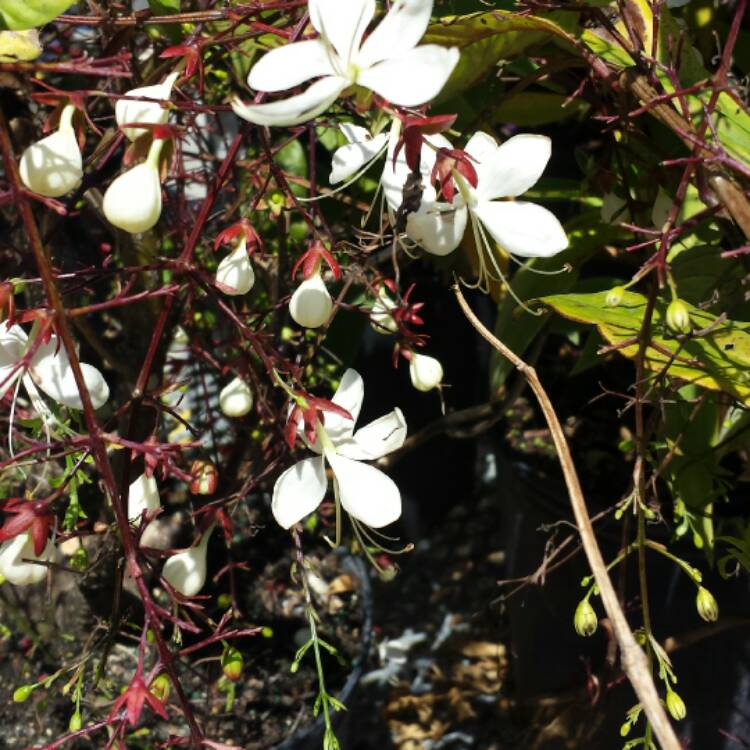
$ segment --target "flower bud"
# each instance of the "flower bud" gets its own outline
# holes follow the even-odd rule
[[[294,321],[301,326],[309,328],[316,328],[321,326],[329,319],[333,306],[333,302],[326,286],[319,273],[315,273],[310,277],[305,279],[295,291],[289,303],[290,314]]]
[[[666,321],[667,325],[672,332],[686,334],[690,332],[691,328],[691,324],[689,310],[686,304],[680,299],[676,297],[669,305],[666,312]]]
[[[34,685],[30,685],[26,684],[16,688],[13,694],[13,701],[16,703],[22,703],[26,701],[32,694],[34,689]]]
[[[53,544],[50,540],[40,556],[34,554],[34,544],[30,532],[27,531],[0,545],[0,574],[11,584],[20,586],[33,584],[41,581],[45,578],[47,571],[47,566],[22,561],[26,559],[30,560],[49,561],[52,557],[55,549]]]
[[[219,477],[218,472],[214,464],[200,460],[195,460],[191,467],[191,474],[193,478],[190,484],[190,490],[193,494],[204,495],[209,495],[215,493],[218,483]]]
[[[244,660],[240,651],[234,647],[228,646],[223,652],[221,660],[222,669],[225,676],[230,680],[234,682],[238,681],[241,677],[244,665]]]
[[[413,386],[418,390],[423,392],[427,392],[437,387],[442,383],[443,375],[443,369],[439,360],[430,356],[418,354],[419,353],[413,352],[410,361],[410,375]]]
[[[701,618],[707,622],[717,622],[719,615],[719,610],[717,601],[710,591],[704,587],[700,585],[696,599],[696,607]]]
[[[130,484],[128,496],[128,520],[133,521],[138,520],[144,511],[150,511],[155,510],[161,507],[158,487],[154,477],[149,477],[145,474],[141,474],[135,481]]]
[[[616,286],[608,291],[605,298],[605,305],[608,307],[617,307],[622,301],[626,289],[622,286]]]
[[[686,715],[686,707],[681,697],[674,691],[670,688],[668,688],[666,698],[666,706],[672,718],[678,721],[684,719]]]
[[[146,161],[123,173],[114,180],[105,193],[103,201],[103,211],[108,221],[115,226],[132,234],[144,232],[155,226],[159,219],[162,209],[162,196],[158,162],[163,140],[159,139],[153,142]]]
[[[169,109],[161,106],[158,102],[139,101],[132,99],[119,99],[115,106],[115,115],[117,124],[128,139],[132,141],[147,132],[147,128],[129,127],[121,127],[126,124],[141,123],[157,125],[166,123],[169,116]],[[160,100],[169,100],[173,86],[180,73],[172,73],[160,84],[138,88],[127,92],[126,97],[141,97]]]
[[[598,618],[588,598],[585,598],[579,602],[574,615],[574,626],[575,630],[579,636],[586,637],[593,635],[596,632],[598,624]]]
[[[241,417],[249,413],[253,405],[253,394],[248,384],[240,378],[236,377],[222,389],[219,395],[219,400],[220,408],[223,414],[228,417]]]
[[[20,177],[26,187],[34,193],[53,198],[62,196],[77,188],[83,178],[83,165],[81,153],[72,123],[72,118],[76,108],[72,105],[67,105],[63,110],[57,131],[30,146],[24,151],[19,164]]]
[[[216,282],[220,285],[223,292],[229,295],[244,295],[251,290],[255,282],[255,276],[253,268],[247,253],[246,242],[244,237],[235,249],[219,263],[216,274]]]
[[[378,296],[371,309],[370,316],[371,325],[375,331],[382,334],[393,333],[397,333],[399,329],[398,325],[391,314],[393,310],[397,308],[397,305],[388,294],[383,285],[378,292]]]
[[[82,717],[79,711],[75,711],[70,718],[68,727],[70,732],[75,732],[79,731],[82,727]]]
[[[199,593],[206,581],[207,569],[206,557],[208,540],[214,527],[205,532],[198,545],[174,555],[165,562],[162,574],[163,578],[177,591],[186,597],[192,597]]]
[[[162,703],[166,703],[169,698],[171,690],[171,683],[168,676],[163,673],[161,673],[153,679],[149,687],[150,692]]]

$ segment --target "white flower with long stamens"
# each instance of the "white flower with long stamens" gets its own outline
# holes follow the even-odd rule
[[[428,152],[423,148],[420,166],[424,189],[420,209],[407,217],[406,232],[409,238],[421,245],[426,251],[436,255],[447,255],[461,243],[468,222],[472,225],[480,266],[480,284],[489,279],[502,280],[502,275],[487,235],[511,255],[526,257],[551,257],[568,247],[568,240],[560,223],[550,211],[536,204],[514,199],[527,191],[538,181],[550,158],[551,144],[549,137],[528,134],[518,135],[499,145],[490,135],[478,131],[467,143],[465,150],[476,172],[478,184],[474,188],[455,168],[452,175],[459,188],[452,203],[438,199],[437,191],[431,183],[431,175],[438,156],[436,149],[452,147],[446,139],[438,134],[425,139],[435,147]],[[383,175],[384,192],[389,206],[394,210],[401,205],[403,186],[410,172],[402,152],[396,160],[395,169],[386,169]]]
[[[149,477],[144,473],[129,485],[128,500],[128,519],[131,521],[138,521],[142,514],[146,511],[158,510],[161,506],[157,482],[153,476]]]
[[[255,64],[248,75],[248,85],[258,91],[271,93],[287,90],[313,78],[318,79],[302,93],[282,100],[261,104],[246,104],[236,98],[231,106],[239,117],[259,125],[290,126],[304,122],[322,113],[349,87],[355,85],[371,90],[396,105],[412,107],[426,103],[440,92],[459,59],[459,49],[428,45],[417,46],[429,23],[434,0],[396,0],[377,28],[363,41],[365,32],[375,14],[376,0],[309,0],[308,6],[311,23],[320,38],[291,43],[270,51]]]
[[[383,527],[397,520],[401,514],[401,496],[398,488],[391,478],[378,469],[364,462],[378,459],[400,448],[406,438],[406,425],[402,412],[397,408],[355,432],[354,428],[363,402],[364,386],[361,376],[350,368],[344,374],[339,387],[332,399],[333,403],[349,412],[351,420],[329,410],[325,415],[325,425],[318,422],[316,443],[309,446],[318,456],[301,460],[282,474],[274,485],[272,511],[277,522],[284,528],[289,528],[316,509],[326,494],[327,486],[325,467],[326,461],[333,471],[334,477],[336,502],[355,519],[372,528]]]
[[[0,398],[19,376],[35,407],[45,418],[50,413],[40,396],[37,386],[52,399],[68,407],[81,410],[83,405],[67,354],[53,334],[49,340],[38,347],[24,368],[23,360],[30,346],[27,334],[19,325],[0,324]],[[81,370],[94,407],[99,409],[109,398],[109,388],[101,373],[90,364],[80,363]]]
[[[373,137],[366,128],[348,123],[343,123],[338,126],[348,142],[334,151],[332,162],[332,168],[329,179],[330,184],[334,185],[348,179],[367,168],[382,155],[386,152],[390,137],[388,132],[382,132]]]
[[[219,263],[216,274],[216,280],[223,292],[229,295],[237,296],[247,294],[255,284],[255,274],[247,252],[247,244],[244,236],[239,242],[236,248]]]
[[[19,163],[19,171],[22,182],[30,191],[48,197],[55,198],[65,195],[79,186],[83,176],[83,165],[82,156],[72,121],[75,110],[74,105],[66,105],[62,111],[58,127],[55,132],[28,147],[24,152]]]
[[[138,123],[153,125],[166,124],[169,116],[169,109],[160,103],[169,100],[175,82],[179,76],[178,71],[169,75],[162,83],[139,88],[126,92],[125,96],[149,99],[158,101],[145,101],[141,99],[119,99],[115,106],[115,115],[117,124],[128,139],[132,141],[147,132],[148,128],[128,127],[123,126]]]
[[[0,545],[0,575],[12,584],[20,586],[33,584],[41,581],[45,578],[48,569],[46,565],[37,564],[32,561],[48,562],[53,558],[55,547],[50,539],[41,555],[37,556],[34,551],[34,543],[30,532],[25,532]]]
[[[115,226],[131,234],[143,233],[155,226],[160,217],[162,209],[162,198],[159,165],[160,153],[165,141],[161,139],[155,139],[150,148],[146,161],[133,167],[116,178],[109,187],[104,196],[102,209],[108,221]]]

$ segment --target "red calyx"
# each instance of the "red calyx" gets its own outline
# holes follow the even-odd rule
[[[457,115],[440,115],[428,117],[405,117],[402,121],[402,130],[394,151],[393,160],[394,164],[402,148],[405,148],[405,156],[408,167],[413,171],[418,170],[422,145],[425,135],[435,135],[451,128],[456,119]]]
[[[241,236],[245,239],[248,254],[251,255],[257,250],[262,248],[262,240],[252,225],[248,220],[244,218],[220,232],[215,238],[214,247],[215,252],[222,245],[227,245],[231,244]]]
[[[0,531],[0,544],[30,530],[36,556],[41,555],[47,543],[49,536],[50,528],[54,525],[55,517],[49,508],[49,500],[30,501],[23,498],[13,498],[6,501],[2,511],[12,516],[6,519]]]
[[[335,280],[341,279],[341,270],[339,265],[332,254],[320,241],[316,241],[310,247],[297,261],[292,268],[292,279],[296,276],[298,269],[302,266],[303,274],[303,278],[307,279],[319,271],[321,263],[325,262],[328,266],[333,274]]]
[[[339,415],[346,419],[354,420],[350,412],[327,399],[316,397],[306,393],[300,394],[306,405],[296,404],[291,412],[284,431],[286,441],[290,449],[293,449],[301,422],[304,426],[304,433],[309,445],[314,445],[317,439],[317,430],[318,422],[324,423],[324,412],[328,411]]]
[[[168,720],[168,715],[163,704],[149,689],[142,678],[141,665],[139,664],[137,671],[126,691],[114,702],[108,721],[112,723],[123,706],[125,706],[127,719],[130,725],[135,726],[138,722],[145,702],[161,717]]]
[[[199,78],[199,92],[203,92],[205,79],[204,74],[204,69],[200,47],[195,44],[191,45],[178,45],[170,47],[163,51],[159,57],[165,59],[180,57],[184,58],[185,62],[185,68],[184,73],[187,78],[192,77],[197,71]]]
[[[477,187],[478,177],[472,162],[473,158],[463,150],[440,148],[437,153],[436,161],[431,174],[431,182],[439,184],[439,190],[448,202],[452,203],[457,189],[453,175],[454,170],[463,177],[473,187]]]

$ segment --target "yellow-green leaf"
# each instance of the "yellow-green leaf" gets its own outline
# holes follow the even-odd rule
[[[41,26],[51,21],[73,4],[70,0],[0,0],[0,27],[13,30],[24,30]]]
[[[41,54],[43,50],[39,40],[39,35],[37,29],[31,29],[20,31],[10,31],[8,30],[0,31],[0,62],[26,62],[35,60]]]

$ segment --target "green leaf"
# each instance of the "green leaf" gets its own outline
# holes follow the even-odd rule
[[[0,31],[0,62],[26,62],[35,60],[41,54],[43,50],[39,40],[39,35],[37,29],[31,29],[22,31]]]
[[[443,18],[429,27],[424,38],[424,43],[459,48],[461,55],[459,62],[439,96],[439,100],[444,100],[469,88],[482,79],[488,71],[500,61],[522,54],[529,46],[545,42],[554,37],[567,40],[567,36],[561,26],[551,20],[535,16],[522,16],[506,11],[496,11]]]
[[[515,124],[521,126],[535,126],[557,122],[570,117],[583,114],[589,110],[589,105],[583,99],[574,99],[566,103],[567,97],[560,94],[541,92],[529,92],[525,91],[517,95],[506,97],[492,112],[493,119],[498,122]]]
[[[68,0],[0,0],[0,27],[15,30],[23,30],[41,26],[53,20],[73,4]]]
[[[665,371],[670,376],[707,389],[725,391],[746,404],[750,404],[750,324],[733,321],[720,321],[716,316],[692,306],[688,305],[693,328],[700,330],[709,329],[707,333],[680,341],[670,335],[665,323],[667,302],[658,299],[653,312],[651,339],[645,353],[644,365],[655,372]],[[640,334],[646,307],[646,297],[636,293],[626,291],[618,307],[606,307],[605,302],[607,290],[590,294],[568,294],[548,296],[541,300],[564,316],[577,321],[596,325],[603,337],[609,344],[618,345],[617,352],[629,358],[634,358],[638,351]]]
[[[172,15],[180,12],[181,8],[181,0],[149,0],[149,6],[152,12],[156,15]]]

